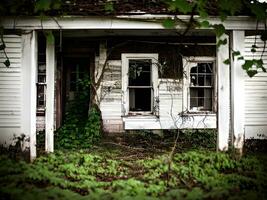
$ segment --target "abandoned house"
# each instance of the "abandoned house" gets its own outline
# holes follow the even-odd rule
[[[168,129],[218,129],[218,150],[227,150],[230,141],[237,147],[242,146],[244,138],[256,138],[267,134],[267,73],[260,72],[251,79],[242,68],[242,61],[231,57],[231,49],[238,51],[246,58],[260,58],[261,54],[265,67],[267,67],[267,52],[264,43],[255,31],[256,22],[249,17],[241,16],[231,16],[223,23],[228,33],[221,36],[227,40],[227,44],[216,47],[217,39],[213,31],[208,28],[201,28],[190,30],[187,34],[181,35],[185,27],[179,26],[174,29],[165,29],[161,21],[173,16],[157,8],[151,15],[146,7],[138,8],[113,16],[98,16],[91,13],[81,16],[78,5],[73,6],[74,10],[70,11],[71,16],[54,18],[48,18],[42,21],[35,17],[3,17],[2,23],[5,30],[3,39],[6,45],[6,52],[10,60],[10,66],[6,67],[3,63],[5,59],[4,53],[0,51],[0,136],[1,144],[10,145],[15,135],[25,134],[29,139],[30,154],[33,159],[36,155],[36,132],[44,129],[46,133],[46,151],[53,152],[53,131],[62,125],[67,102],[75,97],[75,93],[80,89],[76,82],[81,78],[93,75],[96,79],[100,79],[100,87],[97,91],[105,132],[124,132],[128,130],[147,129],[151,130]],[[47,42],[43,33],[44,29],[51,31],[55,38],[54,42]],[[251,46],[255,41],[258,48],[258,52],[251,52]],[[219,19],[215,17],[210,19],[212,24],[220,23]],[[264,30],[264,24],[258,23],[258,30]],[[184,20],[189,20],[190,16],[179,16]],[[230,57],[230,63],[223,62]]]

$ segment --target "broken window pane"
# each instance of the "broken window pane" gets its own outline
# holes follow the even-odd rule
[[[149,59],[131,59],[133,60],[129,60],[129,86],[150,86],[151,84],[151,60]]]
[[[213,63],[211,62],[209,63],[199,63],[195,66],[190,69],[190,110],[195,111],[211,111],[212,109],[213,88]]]

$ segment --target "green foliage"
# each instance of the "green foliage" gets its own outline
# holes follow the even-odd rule
[[[252,59],[250,60],[245,60],[245,62],[242,66],[242,67],[247,73],[250,77],[252,77],[259,72],[257,71],[259,70],[263,70],[261,71],[266,72],[266,70],[264,66],[263,67],[263,63],[262,59]]]
[[[109,2],[105,2],[104,9],[107,13],[111,13],[114,12],[114,6],[112,0],[111,2],[107,1]]]
[[[227,0],[219,0],[218,2],[220,9],[221,14],[220,12],[220,14],[221,16],[234,15],[238,12],[243,8],[243,5],[242,0],[229,1]]]
[[[68,149],[79,148],[88,148],[92,146],[92,144],[98,141],[101,135],[101,117],[99,111],[95,107],[91,108],[88,115],[89,102],[90,94],[89,95],[90,87],[90,81],[88,76],[84,79],[78,81],[79,92],[76,93],[74,100],[68,101],[67,109],[65,117],[64,125],[57,131],[55,141],[56,141],[55,146],[58,148],[64,148]]]
[[[211,26],[214,30],[215,33],[218,38],[220,38],[225,32],[225,27],[221,24],[215,24]]]
[[[172,11],[178,11],[184,14],[189,14],[187,13],[191,12],[193,7],[192,6],[188,1],[184,0],[175,0],[169,1],[169,0],[165,2],[169,5],[169,9]]]
[[[48,30],[44,31],[44,34],[46,38],[47,43],[50,44],[54,44],[55,40],[53,33],[51,30]]]
[[[58,10],[60,9],[62,5],[62,1],[60,0],[37,0],[35,3],[34,8],[34,12],[37,13],[41,13],[49,11]]]
[[[73,199],[171,199],[227,199],[231,198],[238,199],[251,198],[266,199],[267,195],[265,189],[267,186],[266,172],[267,160],[266,155],[249,155],[237,160],[233,159],[229,154],[210,151],[192,151],[174,154],[173,161],[169,172],[168,163],[168,154],[164,154],[130,161],[122,160],[113,147],[108,152],[106,148],[104,153],[97,152],[77,151],[58,151],[53,154],[51,154],[37,158],[34,163],[28,164],[22,161],[17,161],[10,159],[6,156],[0,156],[0,194],[2,199]]]
[[[163,26],[168,29],[175,28],[175,20],[170,18],[167,19],[163,21]]]
[[[191,148],[196,149],[202,148],[207,149],[211,149],[215,150],[216,146],[217,136],[216,130],[192,130],[188,129],[190,130],[186,130],[181,133],[180,132],[179,140],[182,141],[188,145],[190,144],[191,146]]]

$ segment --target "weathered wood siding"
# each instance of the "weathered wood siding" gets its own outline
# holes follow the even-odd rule
[[[182,112],[183,99],[182,88],[182,81],[171,79],[160,79],[159,82],[159,114],[161,125],[164,129],[168,127],[173,126],[173,128],[178,128],[176,124],[175,123],[178,117],[178,113]]]
[[[3,63],[6,59],[4,52],[0,50],[0,144],[9,143],[13,138],[14,134],[21,134],[21,125],[22,103],[22,84],[21,63],[22,47],[21,36],[13,35],[4,35],[4,39],[6,47],[5,50],[9,58],[11,65],[7,68]]]
[[[121,119],[122,113],[122,104],[121,83],[121,60],[112,60],[108,61],[107,67],[104,73],[104,75],[101,87],[101,92],[100,99],[101,97],[100,109],[101,109],[104,126],[105,131],[110,132],[122,132],[123,130],[122,117]]]
[[[253,137],[257,139],[259,134],[267,136],[267,73],[261,72],[254,77],[250,78],[246,75],[245,84],[245,137],[249,138]],[[259,36],[246,36],[245,41],[245,59],[260,59],[262,52],[264,53],[262,57],[264,64],[265,68],[267,68],[267,53],[266,48],[264,51],[264,43]],[[251,52],[251,46],[255,43],[255,39],[256,41],[257,51],[254,53]]]
[[[122,65],[120,60],[108,60],[108,66],[103,78],[101,92],[101,101],[100,108],[102,113],[104,128],[106,132],[123,132],[124,130],[151,129],[165,129],[188,128],[216,128],[216,114],[212,115],[189,115],[185,116],[179,115],[183,109],[183,104],[182,81],[171,79],[159,79],[159,92],[158,110],[158,116],[124,116],[123,106],[122,104],[121,71]]]

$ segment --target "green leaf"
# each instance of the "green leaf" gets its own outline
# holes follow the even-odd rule
[[[204,9],[198,9],[198,12],[201,18],[204,19],[208,17],[208,14],[206,10]]]
[[[223,61],[224,64],[229,65],[230,64],[230,60],[228,59],[227,59]]]
[[[169,9],[172,11],[177,11],[177,10],[184,14],[186,14],[192,11],[193,6],[191,5],[193,4],[191,4],[185,0],[173,0],[166,3],[170,4],[169,5]]]
[[[232,56],[232,57],[239,56],[240,55],[240,51],[233,51]]]
[[[262,68],[263,66],[263,60],[261,59],[257,59],[259,60],[254,60],[254,62],[257,68]]]
[[[196,1],[197,6],[197,10],[199,14],[202,19],[206,19],[208,16],[208,12],[206,11],[209,11],[205,8],[207,8],[207,0],[200,0]]]
[[[251,48],[251,52],[254,53],[256,52],[256,49],[255,48]]]
[[[175,27],[175,21],[173,19],[169,18],[163,21],[163,26],[166,28],[170,29]]]
[[[55,40],[54,36],[52,32],[53,31],[45,31],[45,35],[47,43],[50,44],[54,44]]]
[[[222,40],[220,39],[217,43],[217,48],[218,48],[222,45],[226,45],[227,43],[227,39]]]
[[[201,22],[200,21],[200,26],[204,28],[206,28],[210,27],[210,23],[206,20]]]
[[[254,64],[253,60],[245,60],[245,62],[242,66],[243,69],[247,71],[252,68],[253,64]]]
[[[104,6],[104,10],[109,13],[110,13],[114,12],[114,9],[113,2],[106,2]]]
[[[225,28],[223,24],[215,24],[211,26],[214,28],[215,33],[218,38],[222,36],[225,32]]]
[[[8,58],[7,60],[5,60],[4,64],[7,68],[8,67],[10,66],[10,62]]]
[[[253,77],[254,76],[258,73],[257,70],[248,70],[247,73],[249,77]]]
[[[222,22],[226,20],[228,15],[226,15],[228,14],[222,11],[220,11],[219,14],[220,18]]]
[[[242,56],[238,57],[237,61],[238,60],[244,60],[244,58],[245,57]]]

